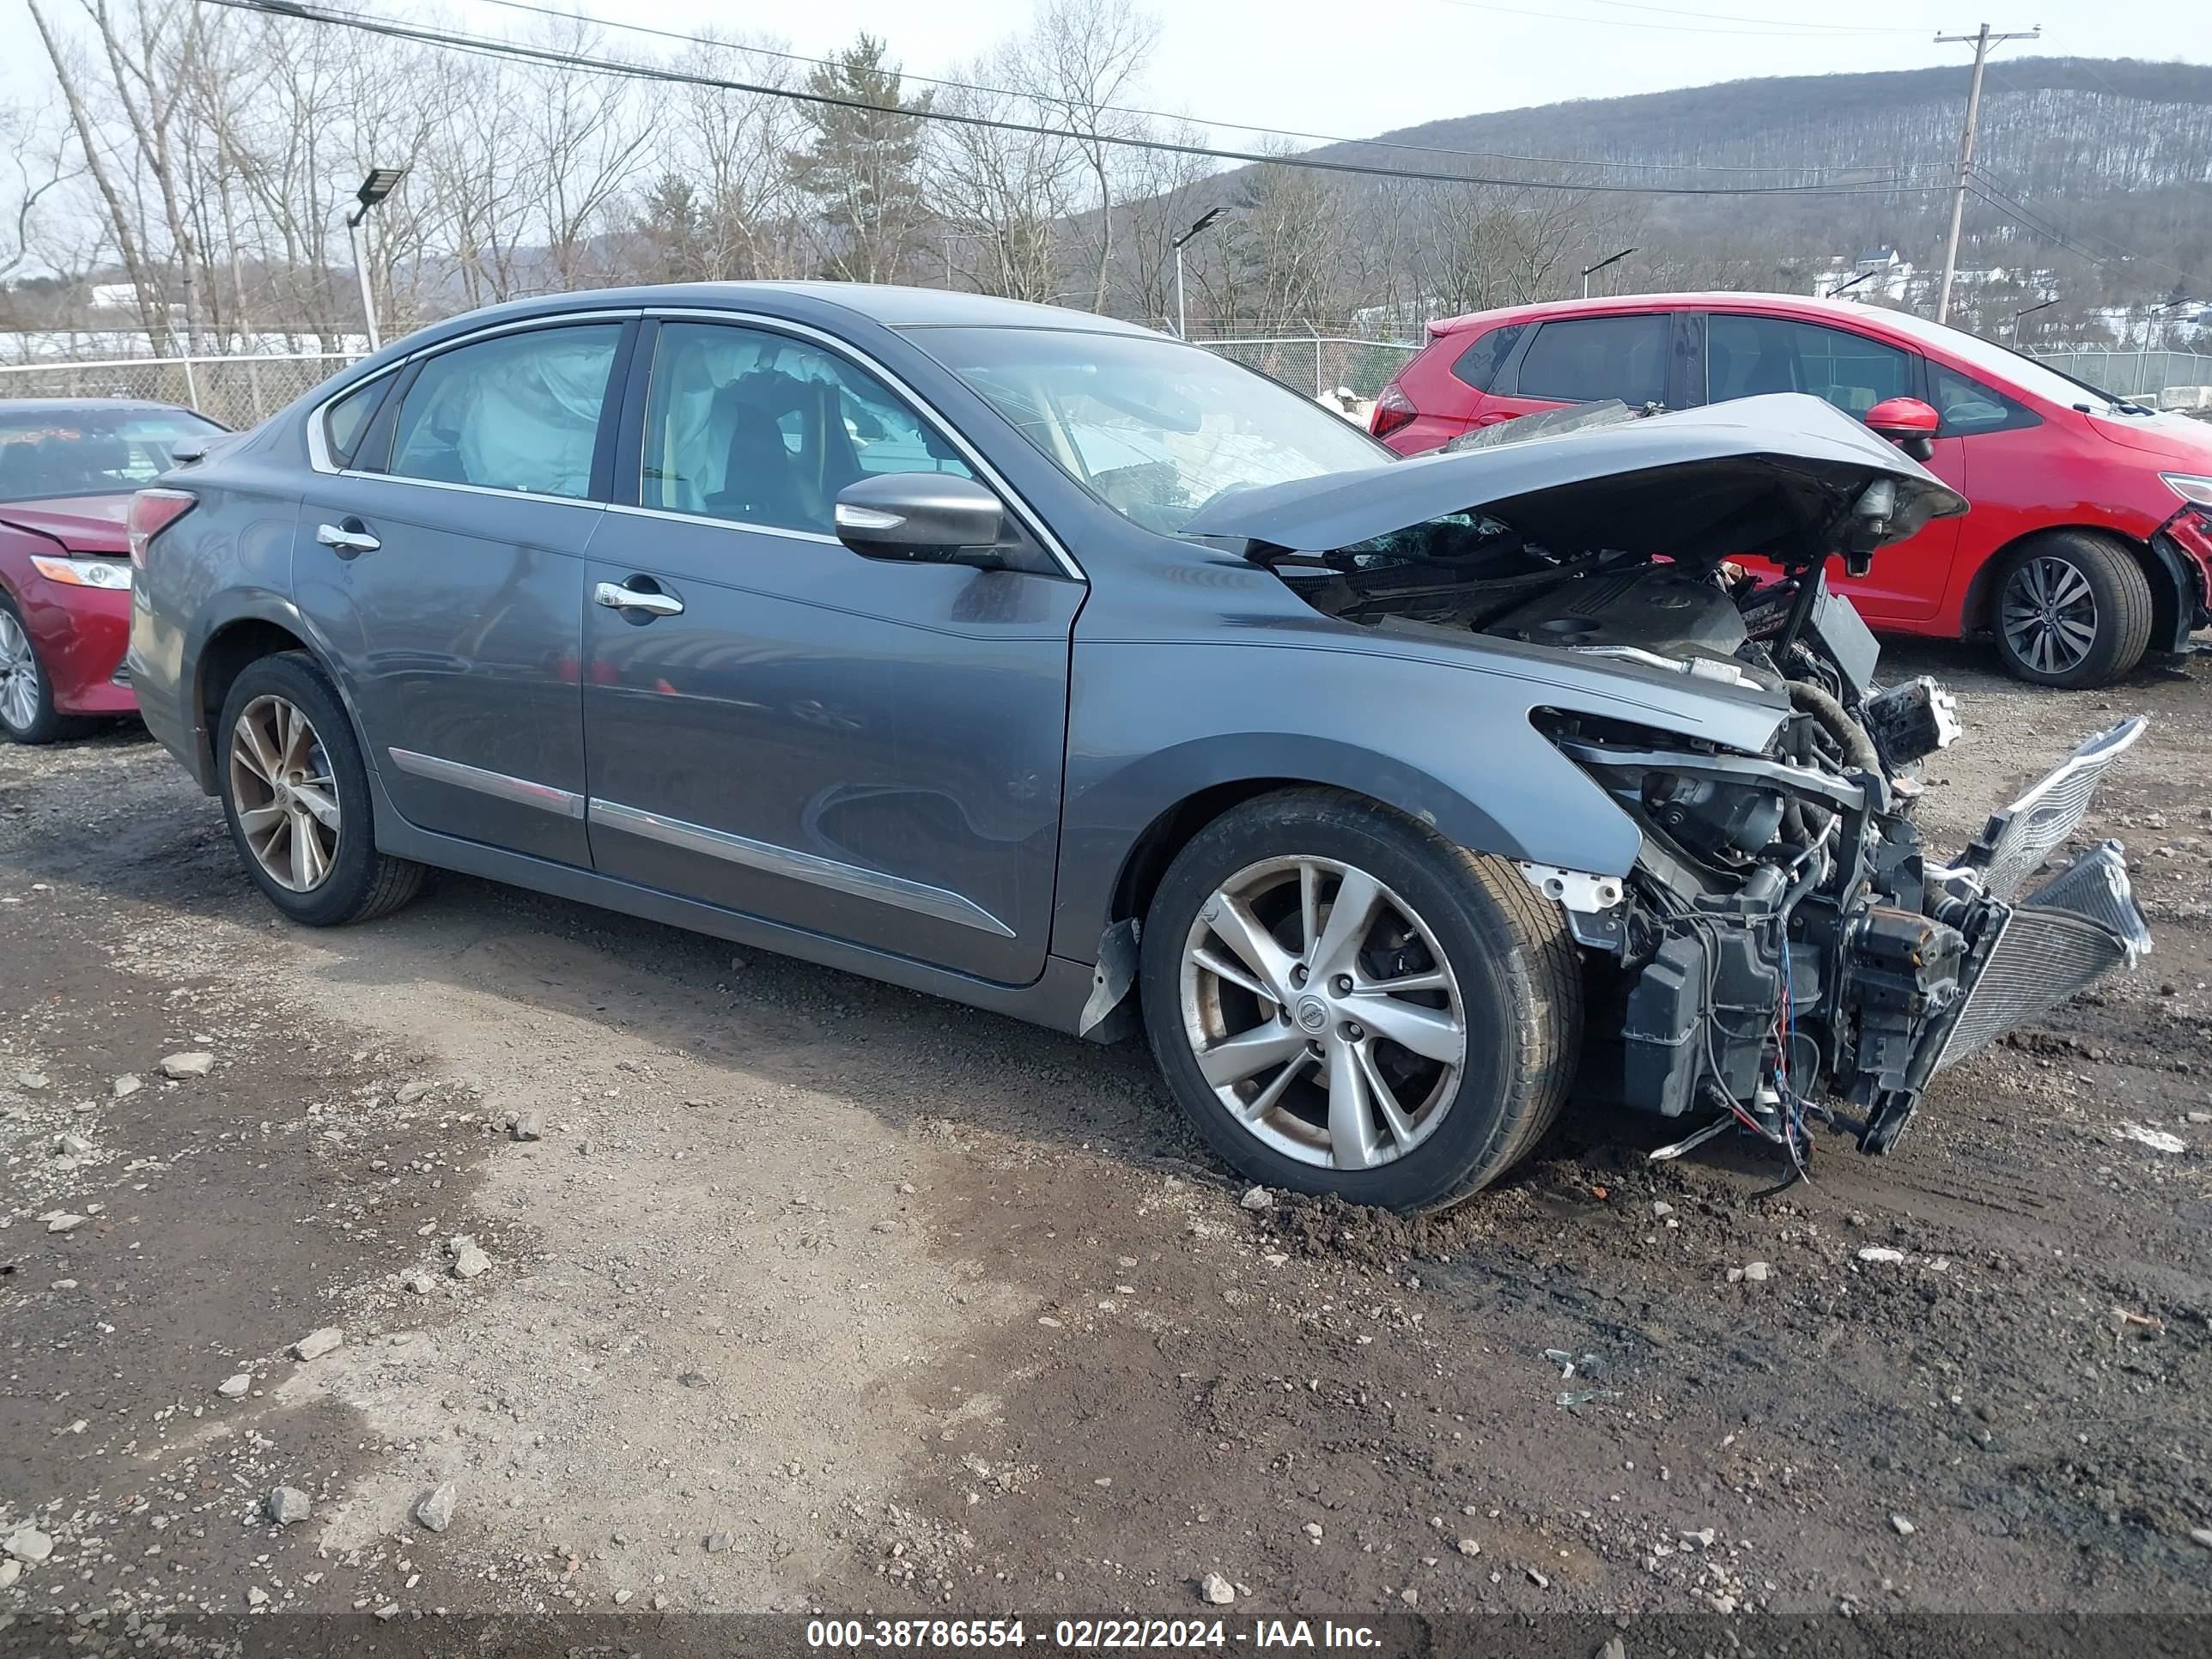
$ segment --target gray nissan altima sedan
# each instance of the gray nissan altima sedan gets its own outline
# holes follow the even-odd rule
[[[1784,394],[1557,432],[1404,462],[1288,388],[1176,340],[1094,316],[946,292],[796,283],[635,289],[525,301],[453,319],[403,340],[136,497],[131,673],[148,726],[222,805],[248,876],[285,916],[316,927],[369,920],[408,901],[431,866],[467,872],[750,943],[1104,1041],[1145,1031],[1173,1094],[1224,1160],[1267,1185],[1414,1209],[1464,1198],[1528,1153],[1571,1097],[1680,1120],[1669,1153],[1730,1127],[1802,1162],[1815,1113],[1848,1124],[1870,1152],[1894,1146],[1935,1073],[2149,946],[2114,842],[2043,874],[2140,720],[2092,738],[1960,850],[1927,848],[1912,820],[1921,758],[1957,735],[1950,698],[1929,679],[1881,685],[1872,636],[1822,580],[1966,503],[1903,452],[1820,400]]]

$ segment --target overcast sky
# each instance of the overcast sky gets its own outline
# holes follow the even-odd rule
[[[1580,98],[1599,98],[1752,76],[1903,68],[1966,61],[1966,48],[1933,44],[1933,33],[1972,31],[1984,16],[1965,7],[1867,0],[1830,5],[1767,0],[1153,0],[1164,27],[1144,91],[1147,104],[1205,120],[1360,137],[1441,118]],[[1028,18],[1030,0],[806,0],[805,4],[731,4],[728,0],[580,0],[580,12],[687,30],[708,26],[781,37],[798,52],[826,53],[864,29],[884,37],[908,70],[940,74],[977,55]],[[2003,55],[2040,53],[2212,61],[2212,5],[2192,0],[2004,0],[2014,9],[1985,14],[1997,29],[2044,25],[2042,41],[2004,47]],[[0,71],[16,96],[49,83],[24,0],[0,0]],[[449,0],[434,9],[473,31],[505,33],[521,19],[476,0]],[[421,0],[340,0],[347,8],[422,17],[433,9]],[[1223,125],[1215,142],[1238,147],[1251,136]],[[74,0],[52,0],[57,13],[74,9]]]

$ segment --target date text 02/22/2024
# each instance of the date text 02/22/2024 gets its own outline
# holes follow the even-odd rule
[[[810,1649],[937,1651],[1022,1648],[1032,1644],[1073,1651],[1174,1650],[1222,1648],[1368,1650],[1379,1645],[1379,1637],[1370,1626],[1325,1620],[1263,1619],[1240,1627],[1221,1620],[1109,1619],[1062,1619],[1033,1627],[1023,1620],[817,1620],[808,1624],[805,1639]]]

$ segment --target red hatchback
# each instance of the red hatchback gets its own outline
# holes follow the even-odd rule
[[[1607,399],[1679,408],[1786,390],[1816,394],[1900,442],[1972,503],[1967,515],[1935,520],[1917,537],[1885,550],[1866,576],[1830,575],[1878,630],[1945,637],[1992,635],[2009,670],[2024,679],[2066,688],[2103,684],[2130,672],[2148,651],[2182,653],[2212,610],[2212,425],[2117,398],[1979,337],[1876,307],[1782,295],[1715,292],[1554,302],[1484,312],[1429,325],[1432,338],[1377,400],[1371,430],[1401,453],[1423,453],[1470,429],[1571,404]]]
[[[197,447],[225,428],[191,411],[166,405],[112,400],[0,400],[0,736],[24,744],[46,743],[81,730],[87,718],[136,713],[122,662],[128,641],[131,568],[126,522],[133,492],[173,465],[179,448]]]

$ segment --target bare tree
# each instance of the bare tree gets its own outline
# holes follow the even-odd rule
[[[13,106],[0,109],[0,154],[6,155],[5,172],[0,172],[0,278],[4,278],[55,245],[33,235],[40,206],[73,177],[76,167],[61,135],[30,108]]]
[[[1206,157],[1167,150],[1132,150],[1120,174],[1123,205],[1115,210],[1121,220],[1121,285],[1131,315],[1149,321],[1167,319],[1175,310],[1175,239],[1222,197],[1212,162]],[[1204,133],[1186,122],[1163,129],[1149,124],[1141,131],[1170,143],[1194,147],[1204,144]]]
[[[1018,50],[1031,66],[1028,72],[1043,102],[1074,135],[1097,192],[1091,224],[1097,238],[1092,309],[1106,311],[1113,264],[1116,173],[1124,149],[1105,140],[1134,134],[1144,123],[1124,108],[1158,40],[1159,21],[1123,0],[1042,0],[1031,33]]]
[[[1233,287],[1227,296],[1231,313],[1266,327],[1293,323],[1316,327],[1322,319],[1334,320],[1343,302],[1340,274],[1346,206],[1342,188],[1322,173],[1267,164],[1253,169],[1240,183],[1234,199],[1240,210],[1227,232],[1225,276]]]
[[[1084,160],[1079,146],[1067,139],[1005,128],[946,124],[928,134],[926,171],[948,284],[956,277],[979,292],[1040,301],[1056,298],[1060,276],[1058,248],[1070,215],[1077,210]],[[1035,61],[1012,44],[954,78],[976,84],[945,92],[937,106],[952,113],[1033,127],[1054,124],[1035,93]]]

